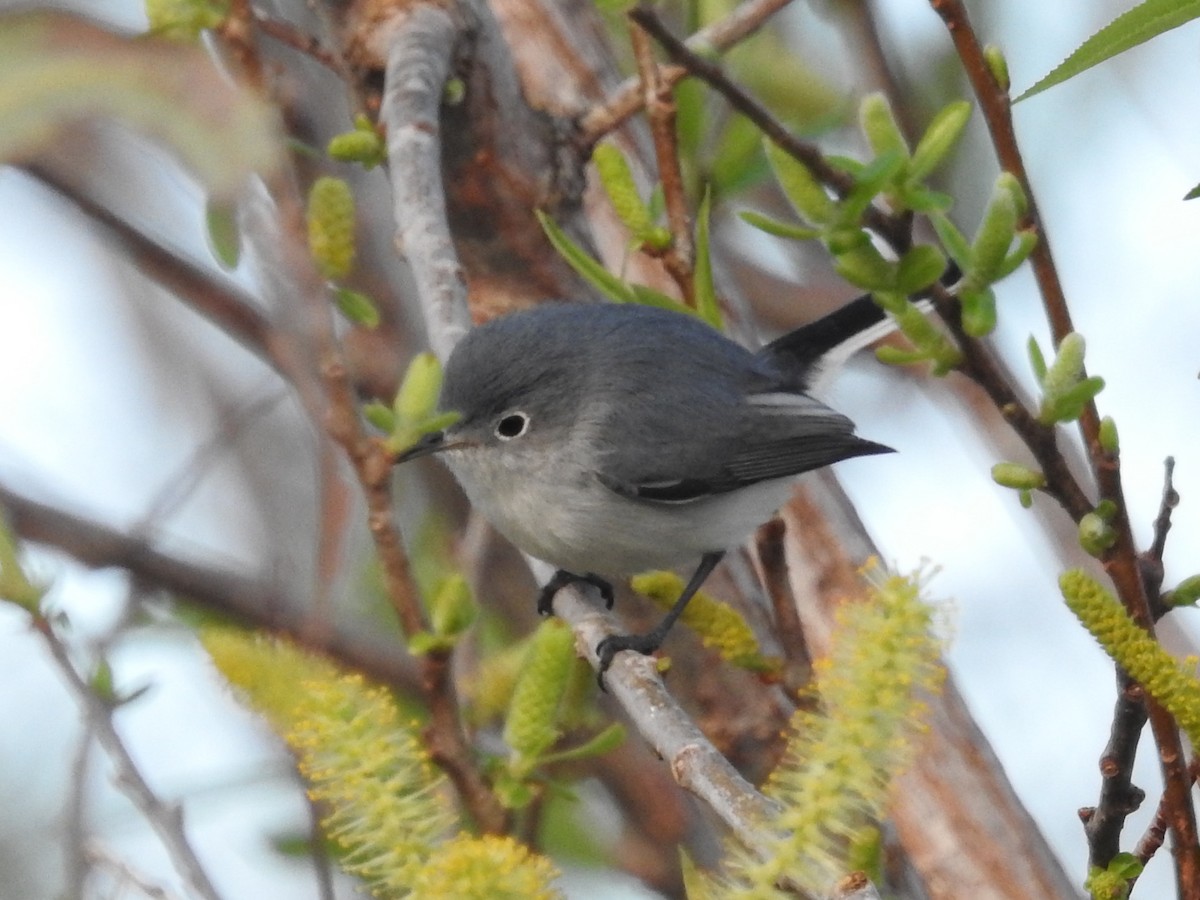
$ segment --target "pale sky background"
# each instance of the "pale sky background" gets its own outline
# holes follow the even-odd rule
[[[1146,544],[1161,493],[1163,457],[1174,454],[1180,504],[1166,554],[1168,586],[1200,570],[1200,457],[1196,453],[1200,360],[1200,203],[1180,200],[1200,178],[1200,121],[1193,102],[1200,77],[1200,26],[1192,23],[1016,108],[1017,127],[1077,324],[1088,340],[1088,368],[1109,382],[1098,405],[1119,424],[1127,499],[1140,542]],[[994,451],[962,430],[957,400],[943,384],[897,377],[868,359],[857,361],[833,387],[832,404],[856,420],[860,433],[899,449],[895,456],[840,467],[839,474],[884,555],[904,570],[928,560],[941,568],[931,592],[950,601],[950,660],[960,687],[1022,798],[1074,877],[1082,882],[1087,851],[1075,810],[1097,800],[1097,758],[1106,740],[1113,698],[1111,666],[1062,605],[1055,582],[1062,562],[1045,549],[1039,514],[1058,516],[1042,498],[1029,513],[987,477]],[[124,525],[135,521],[189,454],[162,405],[162,386],[148,385],[119,295],[124,283],[56,202],[12,171],[0,170],[0,385],[0,481],[56,503]],[[302,822],[302,799],[288,784],[276,746],[252,719],[233,708],[183,630],[124,641],[113,658],[119,686],[153,685],[151,693],[121,713],[119,721],[143,768],[164,796],[184,796],[197,847],[229,898],[316,896],[309,871],[270,852],[266,839]],[[77,711],[20,615],[0,609],[0,809],[0,900],[39,900],[58,864],[46,835],[59,827],[65,778],[76,750]],[[1007,49],[1014,89],[1023,90],[1128,3],[1014,0],[997,6],[988,38]],[[130,806],[97,777],[94,823],[108,850],[151,878],[174,882],[157,842]],[[88,572],[40,552],[34,558],[81,629],[105,627],[127,585],[120,573]],[[253,527],[221,518],[221,496],[239,486],[219,470],[170,526],[191,547],[234,560]],[[1012,370],[1032,385],[1023,345],[1030,333],[1050,344],[1031,279],[1024,270],[1001,285],[998,346]],[[900,55],[915,59],[942,49],[945,29],[923,1],[891,0],[887,19]],[[1150,799],[1124,832],[1127,848],[1139,837],[1160,793],[1153,747],[1144,743],[1137,777]],[[185,250],[205,255],[195,189],[176,174]],[[1134,896],[1167,898],[1173,891],[1166,853],[1152,864]],[[137,27],[136,4],[114,2],[75,6],[119,13],[122,24]],[[599,888],[578,875],[572,897],[600,897]],[[1198,613],[1184,610],[1169,619],[1194,634]],[[986,195],[995,169],[991,162],[976,191]],[[610,897],[638,895],[608,879]],[[968,141],[984,140],[978,113]],[[230,367],[252,365],[235,353]]]

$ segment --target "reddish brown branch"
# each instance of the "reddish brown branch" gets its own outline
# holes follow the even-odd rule
[[[748,0],[738,5],[725,17],[691,36],[688,43],[695,48],[703,48],[719,52],[728,49],[759,29],[771,15],[788,4],[792,0]],[[613,94],[605,105],[591,110],[581,119],[577,143],[584,151],[588,151],[607,134],[620,126],[642,108],[643,96],[640,79],[634,78],[625,82]],[[687,75],[689,71],[682,67],[666,67],[661,74],[664,85],[670,87]]]
[[[1011,116],[1011,104],[1006,87],[996,82],[961,0],[930,0],[932,6],[944,21],[982,109],[1001,167],[1018,179],[1028,199],[1027,224],[1038,229],[1040,239],[1031,256],[1031,263],[1056,344],[1074,330],[1067,303],[1018,145]],[[1080,426],[1101,497],[1114,503],[1116,511],[1111,523],[1118,539],[1103,558],[1105,568],[1129,614],[1153,635],[1153,615],[1146,585],[1143,580],[1124,497],[1118,457],[1101,449],[1099,438],[1099,416],[1094,402],[1089,402],[1080,418]],[[1164,777],[1164,803],[1172,832],[1178,886],[1182,897],[1200,897],[1200,845],[1179,732],[1172,717],[1152,698],[1148,698],[1148,711]]]
[[[6,510],[15,531],[23,540],[55,547],[90,568],[122,568],[136,577],[139,581],[271,633],[285,635],[305,647],[324,654],[379,681],[416,692],[418,680],[415,664],[392,637],[337,624],[314,635],[308,611],[276,586],[209,565],[191,562],[156,549],[151,541],[142,536],[132,536],[101,523],[34,500],[0,484],[0,506]]]
[[[746,91],[730,79],[720,66],[693,52],[685,42],[674,36],[652,9],[640,6],[630,11],[629,16],[658,42],[671,57],[681,64],[686,72],[699,78],[723,96],[732,107],[751,121],[767,138],[807,168],[815,177],[841,197],[847,196],[855,184],[850,175],[831,165],[817,146],[794,136],[781,121]],[[864,212],[864,223],[882,236],[901,254],[911,243],[909,224],[903,218],[885,215],[877,207],[871,206]]]
[[[685,303],[695,306],[694,269],[694,249],[692,237],[692,226],[680,163],[676,137],[676,108],[670,88],[660,76],[648,34],[637,22],[635,9],[629,14],[633,22],[630,31],[632,44],[642,85],[644,104],[651,131],[668,224],[672,237],[670,245],[662,254],[663,264],[678,286]]]

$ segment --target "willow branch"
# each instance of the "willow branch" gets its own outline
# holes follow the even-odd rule
[[[710,50],[719,52],[730,48],[758,30],[770,16],[788,4],[792,0],[747,0],[734,8],[728,15],[691,36],[687,41],[689,48],[703,51]],[[627,80],[616,90],[605,105],[592,110],[582,117],[577,142],[582,149],[588,150],[607,134],[619,127],[642,108],[644,99],[639,78],[635,77]],[[689,73],[684,67],[664,67],[661,76],[664,86],[670,88]]]
[[[8,514],[13,527],[23,540],[55,547],[89,568],[122,568],[144,583],[266,631],[286,636],[313,651],[322,653],[377,680],[416,692],[418,675],[413,660],[398,647],[394,638],[338,624],[318,631],[313,629],[309,615],[297,600],[280,591],[279,587],[208,565],[191,562],[156,548],[147,537],[122,532],[96,521],[34,500],[0,483],[0,505]]]
[[[650,125],[668,225],[672,236],[671,244],[662,254],[663,265],[679,287],[685,303],[695,306],[694,257],[691,219],[680,164],[676,136],[676,108],[670,88],[661,77],[659,66],[654,59],[650,37],[637,21],[635,8],[629,15],[632,21],[630,36],[642,85],[644,106]]]
[[[682,65],[685,73],[701,79],[725,98],[732,107],[752,122],[774,144],[805,166],[820,181],[842,198],[854,188],[854,180],[849,174],[831,165],[818,147],[793,135],[784,124],[763,105],[731,79],[720,66],[692,50],[693,40],[683,41],[674,35],[651,8],[640,6],[630,11],[629,16],[650,34],[670,56]],[[864,222],[888,241],[900,253],[911,244],[908,223],[900,217],[888,216],[873,205],[864,212]]]
[[[1056,344],[1074,330],[1067,303],[1015,134],[1008,91],[994,77],[961,0],[930,0],[932,7],[944,21],[982,109],[1001,167],[1018,179],[1028,200],[1027,225],[1038,228],[1039,240],[1031,256],[1031,263]],[[1118,456],[1104,452],[1099,441],[1100,419],[1094,401],[1089,401],[1080,418],[1080,426],[1101,497],[1115,504],[1116,513],[1111,523],[1118,539],[1101,560],[1128,613],[1146,630],[1154,634],[1152,608],[1139,563],[1125,501]],[[1149,719],[1158,749],[1163,776],[1167,817],[1175,839],[1173,847],[1179,889],[1182,896],[1200,896],[1200,842],[1180,735],[1172,716],[1152,698],[1148,698]]]
[[[189,842],[185,831],[182,811],[178,805],[166,803],[158,797],[143,776],[117,732],[113,719],[116,706],[95,693],[80,675],[65,646],[54,630],[51,621],[40,613],[33,618],[34,628],[42,637],[71,692],[83,707],[88,728],[105,750],[114,765],[114,782],[131,801],[154,829],[173,863],[194,896],[207,900],[219,900],[219,896]]]

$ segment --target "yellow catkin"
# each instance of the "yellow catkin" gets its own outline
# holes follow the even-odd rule
[[[328,279],[344,278],[352,270],[355,257],[355,204],[349,185],[342,179],[325,176],[316,180],[310,189],[307,213],[308,236],[310,252],[320,272]]]
[[[703,591],[698,591],[690,601],[681,618],[682,622],[698,634],[705,645],[711,647],[725,660],[735,665],[757,672],[778,672],[782,661],[771,657],[764,657],[753,631],[737,611]],[[636,576],[631,583],[634,590],[650,599],[663,608],[670,608],[684,588],[684,581],[673,572],[655,571]]]
[[[459,835],[438,848],[416,874],[410,900],[537,900],[555,900],[563,895],[552,885],[559,873],[548,858],[534,853],[511,837]]]
[[[560,736],[558,725],[559,706],[572,672],[574,655],[574,635],[561,621],[551,619],[542,623],[536,633],[515,685],[504,732],[505,739],[514,754],[514,766],[518,772],[526,772],[544,752],[550,749]]]
[[[867,573],[872,586],[867,599],[840,607],[829,655],[815,668],[819,709],[795,713],[785,756],[763,790],[782,805],[780,815],[764,830],[767,853],[760,857],[743,850],[733,851],[729,879],[720,895],[735,900],[782,897],[775,885],[785,878],[818,895],[847,871],[847,838],[860,833],[863,825],[884,814],[891,779],[908,765],[918,746],[927,695],[939,688],[944,673],[939,661],[941,645],[932,630],[933,609],[921,600],[921,580],[876,572]]]
[[[1129,617],[1116,598],[1082,570],[1074,569],[1060,575],[1060,587],[1067,604],[1105,651],[1112,658],[1152,696],[1170,712],[1194,746],[1200,746],[1200,682]]]

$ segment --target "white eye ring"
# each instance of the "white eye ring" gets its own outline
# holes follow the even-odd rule
[[[516,411],[503,416],[497,423],[494,430],[496,437],[503,441],[511,440],[522,435],[527,431],[530,419],[524,412]]]

